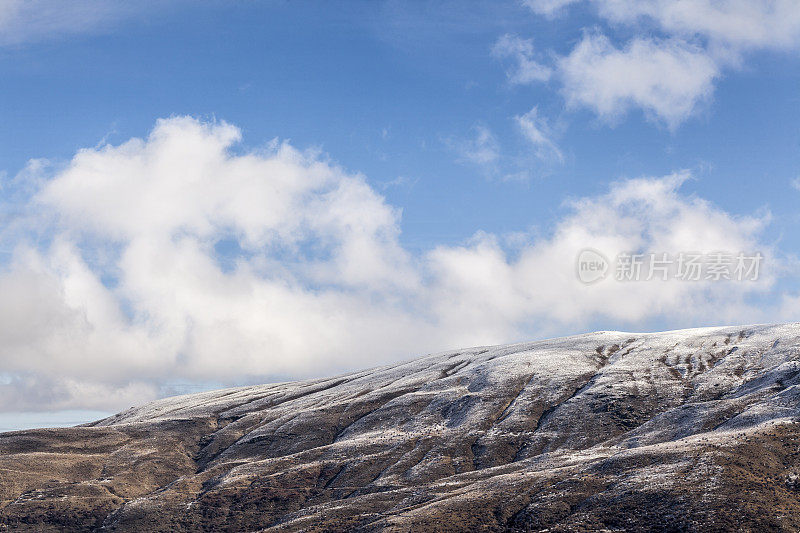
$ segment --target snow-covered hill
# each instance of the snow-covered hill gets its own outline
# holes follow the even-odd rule
[[[530,530],[571,531],[630,529],[657,530],[800,529],[800,324],[686,330],[651,334],[604,332],[530,343],[452,351],[404,363],[320,380],[237,388],[165,399],[129,410],[86,427],[0,434],[0,526],[140,531],[285,529],[290,530]]]

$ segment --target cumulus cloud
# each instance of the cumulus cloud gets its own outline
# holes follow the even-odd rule
[[[762,48],[797,48],[800,44],[800,10],[795,0],[765,0],[761,1],[729,0],[594,0],[601,15],[614,22],[634,24],[645,18],[654,22],[664,31],[671,34],[702,37],[718,45],[725,45],[739,49]]]
[[[695,113],[701,103],[710,101],[716,84],[726,70],[739,66],[751,51],[769,49],[796,51],[800,46],[800,11],[795,0],[771,0],[755,2],[740,0],[590,0],[601,20],[614,28],[624,26],[636,34],[621,46],[614,45],[609,38],[596,29],[585,36],[570,53],[556,61],[552,74],[562,82],[562,91],[569,105],[590,108],[601,117],[613,122],[632,108],[637,108],[673,129]],[[549,17],[565,13],[565,6],[582,0],[525,0],[525,4],[535,13]],[[541,80],[531,77],[518,83],[531,83]]]
[[[679,280],[621,283],[611,279],[590,287],[576,282],[574,266],[577,254],[581,249],[594,248],[610,259],[624,252],[649,251],[676,255],[682,251],[712,253],[717,250],[760,251],[774,261],[770,249],[758,241],[758,235],[769,219],[768,215],[757,217],[733,217],[701,199],[684,196],[678,190],[689,174],[681,173],[660,178],[642,178],[617,183],[605,194],[569,202],[569,213],[556,224],[552,235],[524,247],[512,261],[492,236],[481,236],[472,244],[461,247],[442,247],[433,252],[432,259],[438,270],[447,273],[436,300],[447,306],[458,300],[467,318],[481,308],[491,312],[473,318],[476,329],[488,316],[499,324],[534,324],[540,328],[548,325],[586,323],[599,316],[611,318],[618,323],[635,324],[654,316],[664,317],[681,315],[701,320],[710,313],[719,320],[758,316],[758,311],[747,306],[744,298],[749,291],[766,291],[774,281],[768,274],[756,282],[731,284],[708,281],[685,282]]]
[[[611,22],[632,25],[637,25],[643,22],[655,23],[661,30],[671,35],[680,35],[690,37],[701,37],[717,44],[731,46],[738,49],[757,48],[797,48],[800,44],[800,11],[795,0],[765,0],[756,2],[744,0],[587,0],[594,6],[601,17]],[[537,14],[551,16],[565,13],[563,8],[571,4],[583,3],[583,0],[524,0],[524,4]]]
[[[282,144],[234,157],[228,150],[239,138],[239,130],[225,123],[205,124],[186,117],[160,121],[147,139],[134,139],[120,145],[83,150],[36,193],[30,206],[52,225],[53,236],[47,246],[37,247],[21,241],[2,277],[3,365],[16,376],[10,386],[58,381],[65,375],[85,385],[62,393],[86,403],[91,401],[78,392],[106,386],[108,391],[156,391],[156,376],[205,380],[308,373],[323,368],[334,371],[360,361],[367,365],[365,347],[395,342],[409,318],[384,301],[398,301],[420,284],[406,252],[397,244],[399,210],[387,205],[360,175],[352,175],[317,157]],[[233,257],[220,258],[218,244],[226,240],[237,243]],[[363,332],[353,337],[352,327]]]
[[[661,120],[673,129],[692,114],[699,104],[709,99],[712,93],[714,79],[720,75],[717,65],[702,49],[682,41],[657,41],[650,39],[634,39],[623,49],[616,48],[606,36],[591,34],[585,36],[569,55],[560,60],[560,70],[563,81],[563,92],[568,105],[588,107],[606,120],[615,120],[632,108],[641,108],[650,116]]]
[[[609,319],[634,327],[649,318],[752,321],[763,313],[746,305],[748,294],[769,291],[771,276],[747,283],[616,282],[610,279],[589,288],[575,277],[575,259],[581,249],[590,245],[611,257],[622,251],[759,250],[772,262],[772,253],[758,238],[768,217],[735,217],[708,203],[679,192],[687,174],[622,181],[600,196],[571,200],[552,232],[538,239],[517,239],[514,251],[503,246],[504,237],[480,232],[460,246],[442,246],[414,255],[400,245],[400,210],[386,203],[361,175],[346,171],[320,155],[277,142],[258,150],[235,149],[241,134],[235,126],[179,117],[159,121],[148,137],[79,151],[65,167],[52,170],[43,182],[37,176],[25,218],[2,242],[15,251],[0,269],[0,410],[88,408],[117,409],[167,393],[172,382],[229,384],[316,375],[382,363],[433,350],[515,340],[584,329],[595,320]]]

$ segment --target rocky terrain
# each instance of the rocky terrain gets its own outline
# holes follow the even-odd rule
[[[547,341],[453,351],[399,364],[326,379],[230,389],[158,400],[80,428],[32,430],[0,434],[0,531],[380,531],[799,531],[800,519],[800,324],[690,330],[650,334],[603,332]]]

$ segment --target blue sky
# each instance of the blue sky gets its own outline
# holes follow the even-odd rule
[[[113,410],[167,394],[216,386],[305,377],[369,366],[461,345],[508,342],[599,329],[657,329],[796,319],[800,306],[797,266],[800,181],[800,10],[793,1],[743,2],[706,0],[467,2],[144,2],[134,9],[121,2],[37,0],[0,4],[0,169],[2,173],[0,311],[13,318],[0,335],[0,407],[19,427],[31,411]],[[764,251],[764,274],[758,282],[601,284],[585,288],[574,278],[574,256],[589,245],[612,257],[621,252]]]

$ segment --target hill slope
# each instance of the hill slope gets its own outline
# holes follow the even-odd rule
[[[360,530],[529,530],[570,531],[609,530],[800,530],[800,324],[690,330],[650,334],[603,332],[539,342],[455,351],[328,379],[230,389],[159,400],[83,427],[0,433],[0,529],[145,531]]]

